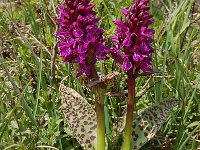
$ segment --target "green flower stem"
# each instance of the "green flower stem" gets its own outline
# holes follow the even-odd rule
[[[95,105],[97,121],[97,150],[105,150],[105,123],[104,106],[104,96],[103,92],[104,93],[99,86],[100,85],[96,85],[94,88],[95,100]],[[99,80],[99,77],[95,68],[94,66],[91,70],[91,73],[93,80]]]
[[[100,96],[100,89],[98,85],[94,87],[95,99],[96,110],[97,120],[97,150],[105,150],[105,122],[104,107],[104,96]]]
[[[133,70],[131,69],[129,73],[128,71],[128,99],[127,108],[126,121],[124,135],[124,141],[122,146],[122,150],[130,150],[131,142],[131,133],[132,129],[133,115],[135,100],[135,78],[133,74]]]

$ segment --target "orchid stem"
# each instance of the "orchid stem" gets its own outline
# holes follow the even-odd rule
[[[104,106],[104,94],[102,94],[103,90],[102,91],[98,84],[97,86],[96,84],[96,86],[94,86],[95,101],[95,105],[97,121],[97,150],[105,150],[105,123]],[[91,74],[93,79],[95,80],[99,80],[99,77],[95,68],[96,67],[92,67],[91,70]]]
[[[131,133],[132,129],[133,115],[134,108],[135,102],[135,78],[133,74],[133,71],[132,68],[130,72],[128,72],[128,99],[127,108],[126,121],[124,135],[124,140],[122,146],[122,150],[130,150],[131,146]]]
[[[97,122],[97,150],[105,150],[105,122],[104,107],[104,97],[102,96],[100,96],[100,89],[98,85],[94,87],[95,99],[96,110]]]

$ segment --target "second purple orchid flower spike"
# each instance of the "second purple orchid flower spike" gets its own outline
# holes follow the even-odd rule
[[[117,27],[117,31],[116,29],[115,35],[112,39],[115,44],[115,48],[113,49],[112,54],[117,63],[120,65],[123,70],[127,72],[128,71],[132,68],[134,68],[136,74],[140,69],[144,72],[152,70],[151,65],[151,58],[150,54],[154,52],[153,47],[152,49],[151,44],[154,40],[153,39],[153,34],[156,32],[148,27],[153,23],[152,16],[148,12],[150,8],[150,7],[146,5],[148,4],[149,0],[136,0],[132,5],[129,10],[124,9],[123,7],[122,12],[125,16],[125,21],[119,20],[114,21],[114,22]]]
[[[135,87],[136,85],[135,80],[139,73],[143,72],[143,73],[152,71],[151,59],[151,55],[154,51],[150,44],[154,41],[153,38],[155,31],[148,27],[153,23],[152,16],[148,12],[150,8],[147,4],[148,4],[149,0],[136,0],[132,5],[129,10],[122,8],[122,12],[125,16],[125,21],[119,20],[113,21],[117,27],[117,29],[115,33],[115,37],[112,38],[113,43],[114,41],[115,46],[112,51],[112,56],[117,64],[127,73],[128,77],[128,84],[127,82],[128,90],[128,100],[127,107],[126,122],[124,134],[124,141],[122,146],[122,150],[130,150],[131,142],[131,127],[133,120],[133,114],[135,102]]]

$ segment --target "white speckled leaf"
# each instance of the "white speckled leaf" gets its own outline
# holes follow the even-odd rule
[[[77,140],[84,149],[89,150],[95,150],[97,149],[96,144],[97,146],[97,127],[96,114],[92,106],[88,103],[86,99],[85,99],[78,93],[74,90],[61,84],[60,87],[61,97],[62,99],[61,104],[61,108],[64,115],[67,121],[69,127],[72,131]]]
[[[159,130],[164,122],[165,122],[171,111],[176,105],[177,107],[178,101],[176,100],[167,100],[160,103],[158,103],[146,109],[145,109],[141,112],[139,114],[134,120],[132,126],[132,140],[133,140],[132,144],[132,148],[133,150],[137,150],[141,148],[144,144],[154,137],[155,135]],[[120,121],[118,124],[118,133],[122,132],[124,130],[126,117],[124,116]]]
[[[141,147],[148,141],[154,137],[155,135],[160,129],[162,125],[166,120],[174,107],[178,105],[178,101],[176,100],[167,100],[160,103],[158,103],[142,111],[136,118],[133,122],[132,127],[132,141],[133,139],[132,145],[132,149],[137,150]]]

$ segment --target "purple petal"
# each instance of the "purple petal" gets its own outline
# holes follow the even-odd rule
[[[120,20],[116,20],[115,22],[114,20],[114,24],[121,28],[126,28],[126,27],[125,23]]]
[[[123,8],[121,10],[124,15],[126,16],[130,13],[129,12],[127,9]]]
[[[131,38],[130,37],[126,37],[123,42],[122,45],[124,46],[128,46],[126,47],[131,46],[132,42]]]
[[[85,7],[82,5],[78,5],[77,9],[80,11],[84,11]]]
[[[77,48],[77,50],[79,54],[83,54],[83,53],[87,52],[87,48],[84,47],[83,44],[79,44]]]
[[[60,51],[60,55],[64,58],[68,56],[68,54],[69,56],[71,52],[70,49],[66,50],[67,49],[61,49]]]
[[[141,60],[141,56],[140,55],[135,53],[133,56],[134,61],[138,62],[139,61]]]
[[[142,5],[141,8],[143,11],[147,11],[151,8],[148,6]]]
[[[73,34],[75,37],[79,37],[83,36],[84,32],[82,29],[78,28],[76,29],[74,29]]]
[[[127,72],[129,70],[132,68],[132,63],[128,61],[124,61],[122,65],[122,69]]]
[[[93,34],[92,33],[88,33],[86,36],[86,41],[91,42],[95,42],[95,38]]]

